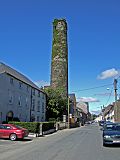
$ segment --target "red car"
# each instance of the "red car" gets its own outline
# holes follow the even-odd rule
[[[11,124],[0,124],[0,138],[8,138],[13,141],[15,141],[17,139],[23,139],[23,138],[28,136],[29,133],[28,130],[19,126]]]

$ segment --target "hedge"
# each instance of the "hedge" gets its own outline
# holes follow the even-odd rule
[[[55,127],[55,122],[15,122],[11,121],[8,123],[13,124],[20,126],[29,130],[29,132],[35,133],[39,133],[40,128],[40,124],[42,124],[42,130],[45,131],[52,129],[56,128]]]

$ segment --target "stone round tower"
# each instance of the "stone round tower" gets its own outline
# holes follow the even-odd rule
[[[67,36],[67,24],[65,19],[55,19],[53,23],[53,35],[52,50],[52,54],[51,71],[51,87],[54,88],[60,88],[62,92],[63,97],[65,97],[65,99],[68,95],[68,53]]]

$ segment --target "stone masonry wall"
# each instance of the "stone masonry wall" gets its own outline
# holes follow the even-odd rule
[[[114,114],[115,120],[115,122],[120,122],[120,101],[116,101],[118,102],[114,103],[114,113],[115,115]]]

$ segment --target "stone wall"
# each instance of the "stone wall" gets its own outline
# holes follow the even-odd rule
[[[118,102],[114,103],[114,116],[115,122],[120,122],[120,101],[116,101]]]

